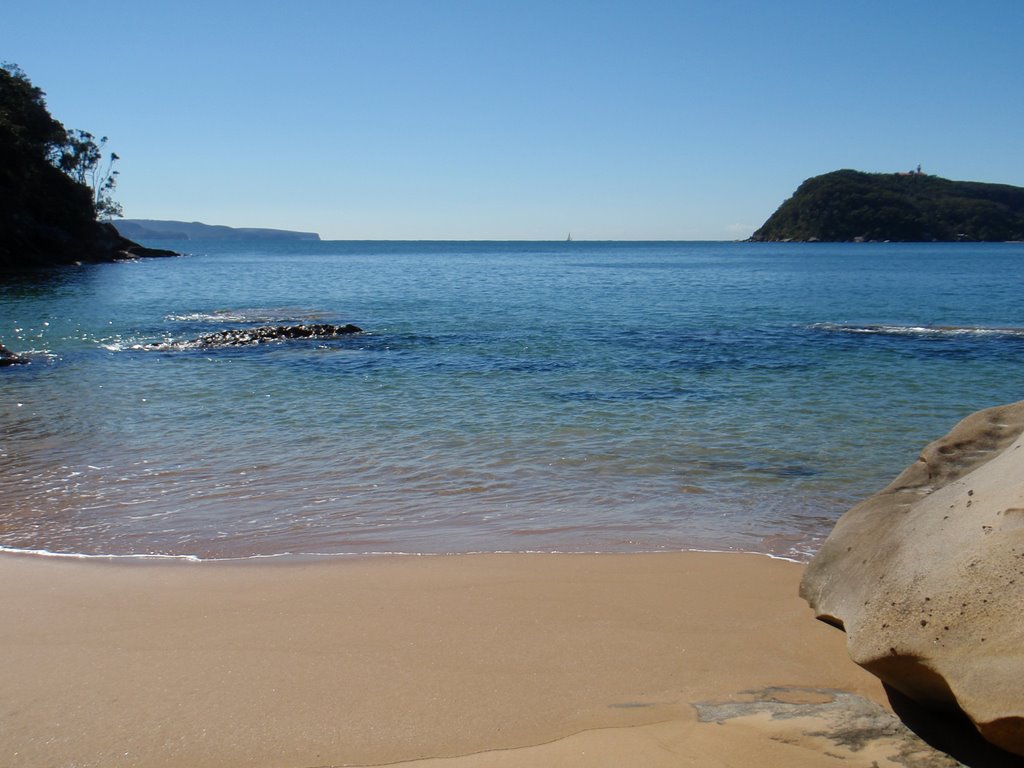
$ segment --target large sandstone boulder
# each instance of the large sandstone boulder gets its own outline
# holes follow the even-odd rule
[[[1024,401],[978,412],[963,420],[946,436],[926,447],[919,458],[885,489],[849,510],[840,520],[806,571],[799,591],[822,620],[846,630],[852,660],[911,698],[930,707],[964,710],[985,738],[1010,752],[1024,754]]]

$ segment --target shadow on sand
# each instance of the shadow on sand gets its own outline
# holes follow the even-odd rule
[[[1001,750],[984,739],[966,716],[959,713],[940,713],[923,707],[895,689],[885,686],[886,693],[893,710],[904,724],[920,738],[934,748],[949,755],[967,768],[1020,768],[1024,763],[1024,757]]]

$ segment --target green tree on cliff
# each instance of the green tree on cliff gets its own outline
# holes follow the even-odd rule
[[[105,135],[97,140],[89,131],[71,130],[67,134],[57,166],[74,180],[92,189],[94,207],[98,218],[109,219],[122,216],[122,208],[112,197],[119,173],[113,166],[120,158],[114,151],[105,156],[103,150],[108,140]]]
[[[0,149],[14,148],[32,154],[41,154],[48,159],[55,159],[58,155],[58,149],[66,139],[65,128],[49,114],[44,101],[44,93],[32,84],[22,70],[15,65],[6,63],[0,67],[0,143]]]

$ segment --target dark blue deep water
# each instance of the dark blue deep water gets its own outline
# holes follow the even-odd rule
[[[31,365],[0,370],[0,547],[64,553],[190,555],[205,558],[304,553],[515,551],[628,551],[699,548],[752,550],[804,558],[846,508],[887,483],[922,447],[971,411],[1024,398],[1024,244],[478,243],[392,242],[170,243],[190,256],[78,267],[8,280],[0,288],[0,342],[33,358]],[[332,340],[300,340],[217,350],[148,350],[146,343],[187,340],[219,329],[300,322],[355,323],[366,333]]]

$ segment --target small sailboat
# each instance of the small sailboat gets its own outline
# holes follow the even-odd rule
[[[566,239],[566,242],[572,242],[573,240],[571,233],[569,233]]]

